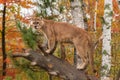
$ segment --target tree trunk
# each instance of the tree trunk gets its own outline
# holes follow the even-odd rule
[[[104,6],[105,5],[104,11],[103,24],[103,37],[102,52],[102,65],[101,76],[101,80],[111,80],[109,78],[109,74],[111,66],[111,30],[112,16],[112,10],[113,12],[112,5],[112,0],[105,0]]]
[[[31,65],[35,65],[40,67],[47,71],[50,75],[57,76],[66,80],[98,80],[97,78],[93,77],[91,77],[87,75],[82,71],[76,69],[74,65],[69,64],[67,61],[61,60],[61,59],[56,57],[53,55],[44,56],[41,52],[39,53],[32,50],[27,50],[29,51],[24,51],[27,53],[16,53],[11,56],[14,57],[22,57],[30,61],[31,61]]]
[[[71,13],[73,17],[73,24],[74,24],[78,27],[84,29],[86,28],[84,22],[84,13],[82,8],[83,0],[72,0],[71,3]],[[74,64],[77,65],[77,63],[81,63],[81,61],[79,57],[78,59],[77,53],[75,47],[74,49]],[[79,35],[79,34],[78,33],[78,35]]]
[[[71,8],[71,13],[73,17],[73,24],[74,24],[83,29],[85,29],[84,22],[84,16],[83,12],[84,14],[82,7],[82,2],[84,1],[80,0],[72,0],[71,2],[71,6],[72,10]]]
[[[97,13],[97,9],[98,1],[96,0],[95,9],[94,20],[94,31],[96,31],[96,23]]]
[[[120,80],[120,69],[118,72],[115,80]]]
[[[120,0],[118,0],[118,5],[120,10]]]
[[[3,70],[2,75],[5,76],[6,74],[6,60],[5,62],[7,55],[6,56],[5,44],[6,46],[5,41],[5,21],[6,9],[6,3],[4,3],[3,15],[2,22],[2,48],[3,60]]]

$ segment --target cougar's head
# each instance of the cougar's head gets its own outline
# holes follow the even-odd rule
[[[43,27],[44,23],[43,18],[39,17],[35,17],[37,18],[33,18],[32,23],[32,27],[35,29],[41,29]]]

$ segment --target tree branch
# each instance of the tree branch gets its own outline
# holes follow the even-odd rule
[[[36,52],[32,50],[29,50],[29,51],[23,54],[18,53],[12,54],[13,59],[14,58],[19,57],[23,57],[28,60],[31,61],[31,65],[35,65],[40,67],[47,71],[50,75],[52,75],[60,77],[66,80],[88,80],[88,78],[88,76],[82,71],[76,69],[75,66],[70,64],[66,61],[64,61],[58,58],[53,55],[49,55],[45,56],[41,53]],[[98,80],[96,79],[89,79],[90,80]]]

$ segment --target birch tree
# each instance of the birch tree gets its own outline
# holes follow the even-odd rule
[[[120,0],[118,0],[118,5],[120,10]]]
[[[97,10],[98,0],[96,0],[95,6],[95,10],[94,19],[94,31],[96,31],[96,22],[97,14]]]
[[[74,24],[80,28],[85,29],[84,18],[84,13],[82,8],[82,4],[83,0],[71,0],[71,12],[73,19],[73,24]],[[81,62],[80,58],[78,58],[77,54],[76,49],[74,49],[75,53],[74,51],[74,63],[76,66],[76,67],[80,65],[79,63]],[[79,34],[78,33],[78,35],[79,35]]]
[[[71,6],[72,10],[71,8],[71,13],[73,17],[73,23],[79,27],[85,29],[85,27],[84,24],[85,26],[84,21],[84,16],[83,12],[84,14],[82,7],[82,2],[84,1],[80,0],[72,0],[71,2]]]
[[[109,78],[109,74],[111,67],[111,29],[112,17],[113,11],[112,13],[113,9],[112,4],[112,0],[105,0],[104,5],[104,10],[103,25],[103,37],[102,52],[102,65],[101,76],[101,80],[111,80]]]

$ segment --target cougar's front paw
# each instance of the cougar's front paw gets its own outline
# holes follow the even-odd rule
[[[86,64],[84,63],[79,64],[81,63],[77,63],[77,67],[76,68],[80,70],[84,70],[86,68]]]
[[[45,51],[47,52],[46,53],[50,54],[48,53],[50,53],[50,49],[49,49]]]

